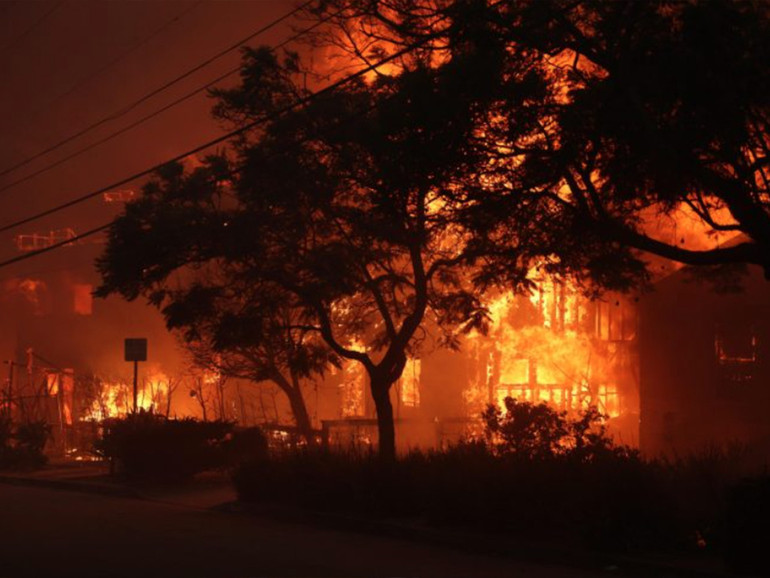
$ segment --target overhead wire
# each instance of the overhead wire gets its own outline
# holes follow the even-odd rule
[[[110,134],[65,156],[60,159],[5,185],[0,187],[1,193],[56,168],[75,158],[124,134],[216,85],[224,80],[240,71],[241,67],[239,65],[222,74],[156,110],[151,112]],[[318,21],[311,26],[301,30],[282,42],[272,47],[271,51],[275,51],[311,32],[334,16],[333,14]]]
[[[194,154],[243,134],[260,125],[275,119],[318,98],[358,79],[370,72],[409,53],[428,41],[428,36],[386,57],[332,83],[324,88],[298,99],[276,111],[258,118],[236,129],[154,166],[97,190],[80,196],[65,203],[0,228],[1,232],[57,212],[85,201],[143,176],[149,175],[167,164],[179,161]],[[111,221],[64,241],[0,262],[0,268],[41,255],[101,232],[111,227],[113,221]]]
[[[26,29],[8,43],[0,48],[5,54],[7,58],[8,52],[12,50],[36,29],[41,25],[59,8],[65,3],[61,0],[53,4],[48,10],[47,10]]]
[[[0,267],[7,266],[17,262],[26,260],[71,244],[96,234],[109,228],[113,221],[107,223],[78,235],[42,248],[18,256],[7,260],[0,263]]]
[[[198,0],[186,7],[170,19],[166,20],[147,34],[139,39],[103,65],[80,79],[72,86],[62,93],[57,96],[43,108],[47,108],[53,105],[57,101],[61,101],[77,91],[85,85],[101,75],[154,39],[199,7],[203,2],[203,0]],[[35,110],[32,114],[33,117],[41,112],[42,108]]]
[[[316,1],[314,0],[307,0],[294,9],[277,18],[235,43],[213,55],[179,75],[147,93],[119,110],[104,117],[73,133],[54,144],[0,171],[0,178],[54,151],[101,126],[109,122],[116,120],[152,98],[204,68],[219,59],[292,17]],[[3,187],[0,191],[3,191],[24,181],[20,180]]]

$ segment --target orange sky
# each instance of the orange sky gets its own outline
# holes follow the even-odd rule
[[[127,105],[293,8],[292,0],[149,1],[47,0],[38,2],[0,2],[0,76],[3,86],[0,97],[0,170],[18,162]],[[0,194],[0,223],[6,223],[103,186],[151,166],[221,134],[221,130],[208,115],[211,103],[202,93],[157,118],[46,173]],[[237,65],[239,55],[235,51],[135,109],[123,117],[9,175],[0,178],[1,187],[111,133],[183,95]],[[117,208],[94,200],[0,236],[1,260],[17,255],[12,240],[14,234],[70,227],[80,232],[106,222]],[[285,23],[256,39],[254,43],[278,43],[292,33]],[[33,259],[3,272],[1,276],[40,269],[40,262]]]

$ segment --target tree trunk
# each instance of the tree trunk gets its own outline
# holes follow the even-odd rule
[[[371,385],[371,391],[375,405],[377,415],[378,435],[378,448],[380,457],[385,461],[391,462],[395,461],[396,456],[395,439],[395,432],[393,410],[389,395],[389,391],[393,382],[385,376],[375,373],[370,375]]]
[[[290,403],[290,407],[298,430],[310,446],[316,445],[312,426],[302,392],[299,378],[293,374],[288,379],[281,371],[275,370],[272,375],[272,380],[286,395]]]
[[[290,404],[291,408],[298,430],[309,446],[316,446],[316,441],[311,422],[304,399],[301,392],[298,388],[291,388],[286,391]]]

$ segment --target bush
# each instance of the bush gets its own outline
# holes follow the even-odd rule
[[[679,525],[672,523],[674,509],[658,484],[657,471],[634,456],[610,454],[587,462],[564,456],[533,460],[492,452],[484,443],[466,442],[440,452],[413,452],[392,463],[384,463],[375,455],[310,451],[271,456],[268,461],[246,463],[234,472],[234,481],[240,500],[251,502],[287,504],[306,509],[334,511],[379,518],[407,518],[438,526],[459,527],[512,534],[525,540],[555,540],[559,543],[605,549],[620,550],[671,546],[678,538]]]
[[[0,468],[34,468],[44,466],[47,462],[47,458],[44,453],[44,448],[50,436],[51,428],[45,421],[26,422],[15,426],[7,415],[0,418],[0,419]]]
[[[203,422],[190,418],[176,420],[148,412],[141,412],[121,418],[105,420],[103,434],[95,444],[95,453],[112,461],[117,472],[131,478],[171,481],[183,481],[202,471],[226,467],[228,463],[228,444],[232,437],[234,425],[226,421]]]
[[[770,518],[770,478],[741,485],[728,494],[727,490],[750,470],[742,451],[715,449],[675,461],[644,461],[634,449],[615,445],[604,430],[599,413],[592,409],[573,419],[546,406],[507,401],[508,415],[491,408],[484,413],[488,424],[487,441],[463,442],[443,451],[413,452],[389,464],[371,453],[306,451],[286,452],[241,465],[233,474],[239,500],[254,502],[277,502],[297,507],[375,517],[418,520],[427,524],[510,534],[522,540],[548,541],[554,544],[620,552],[659,551],[725,552],[733,569],[767,573],[761,566],[762,547],[770,538],[770,531],[762,525]]]
[[[770,559],[768,561],[767,546],[770,541],[770,488],[770,478],[764,476],[745,480],[730,488],[727,495],[727,506],[724,523],[724,547],[725,561],[729,569],[738,573],[759,576],[770,576]]]
[[[224,446],[225,454],[225,462],[228,467],[232,467],[249,461],[262,462],[267,459],[269,442],[263,431],[258,427],[248,427],[234,430]]]
[[[569,417],[566,411],[558,411],[544,403],[535,404],[528,402],[520,402],[508,396],[504,401],[506,410],[504,414],[498,406],[490,404],[482,415],[485,425],[487,440],[493,450],[502,455],[510,455],[529,460],[538,459],[547,459],[559,456],[565,456],[584,461],[589,461],[610,454],[621,456],[629,456],[635,452],[626,446],[616,446],[608,434],[604,423],[605,417],[594,407],[590,407],[575,418]]]

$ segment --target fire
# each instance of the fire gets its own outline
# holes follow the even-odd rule
[[[343,365],[341,381],[339,385],[341,400],[341,413],[342,417],[348,417],[361,416],[365,414],[365,397],[366,373],[364,368],[360,363],[348,362]],[[364,350],[363,346],[359,341],[355,341],[349,346],[353,349],[358,350]]]
[[[420,393],[419,386],[421,367],[421,361],[418,359],[408,359],[401,377],[397,385],[399,398],[399,402],[406,407],[412,407],[416,408],[420,406]]]
[[[118,380],[116,381],[102,381],[90,406],[84,413],[81,421],[101,421],[108,418],[124,417],[133,411],[133,385],[129,381]],[[163,373],[158,371],[152,373],[138,384],[137,397],[137,410],[163,412],[168,407],[169,385],[169,378]]]
[[[31,278],[12,278],[2,283],[3,293],[6,295],[12,295],[17,296],[25,302],[32,310],[35,315],[42,315],[46,312],[47,306],[48,286],[44,281]]]
[[[477,411],[483,403],[491,401],[503,407],[503,400],[507,397],[534,403],[544,402],[559,410],[578,412],[595,405],[607,418],[619,418],[625,407],[620,385],[628,384],[630,367],[627,344],[635,338],[633,309],[625,300],[617,299],[611,304],[604,302],[591,302],[567,284],[543,280],[529,296],[502,295],[491,299],[488,305],[491,321],[491,330],[488,336],[473,334],[471,347],[477,360],[485,364],[486,371],[479,373],[478,378],[469,384],[464,396],[472,411]]]
[[[314,72],[321,78],[339,78],[354,71],[373,66],[362,76],[365,82],[372,83],[379,78],[395,76],[404,70],[408,55],[385,62],[381,62],[405,49],[403,39],[394,36],[382,22],[381,17],[396,22],[403,16],[399,11],[386,5],[382,5],[380,17],[353,15],[350,11],[343,9],[335,13],[336,26],[326,33],[325,44],[315,50],[321,57],[313,65]],[[438,42],[425,44],[425,49],[419,53],[421,64],[436,67],[449,61],[451,57],[450,49]],[[426,21],[425,29],[430,30],[439,37],[441,31],[447,31],[452,24],[446,17],[437,12],[433,14],[426,12],[422,15]]]
[[[462,394],[464,408],[456,415],[476,423],[489,402],[504,407],[503,400],[508,396],[523,402],[544,403],[573,415],[594,406],[606,419],[612,433],[619,436],[624,443],[635,443],[634,417],[638,411],[638,366],[636,358],[636,309],[631,297],[606,295],[602,300],[592,300],[582,295],[576,286],[542,277],[533,268],[532,276],[537,288],[529,295],[500,294],[488,297],[486,305],[489,312],[490,328],[489,333],[471,332],[461,346],[462,354],[469,360],[468,381]],[[339,379],[341,418],[368,416],[367,377],[359,363],[343,364]],[[410,358],[399,381],[394,385],[394,403],[403,408],[421,408],[422,360]],[[469,431],[478,432],[471,423]]]

